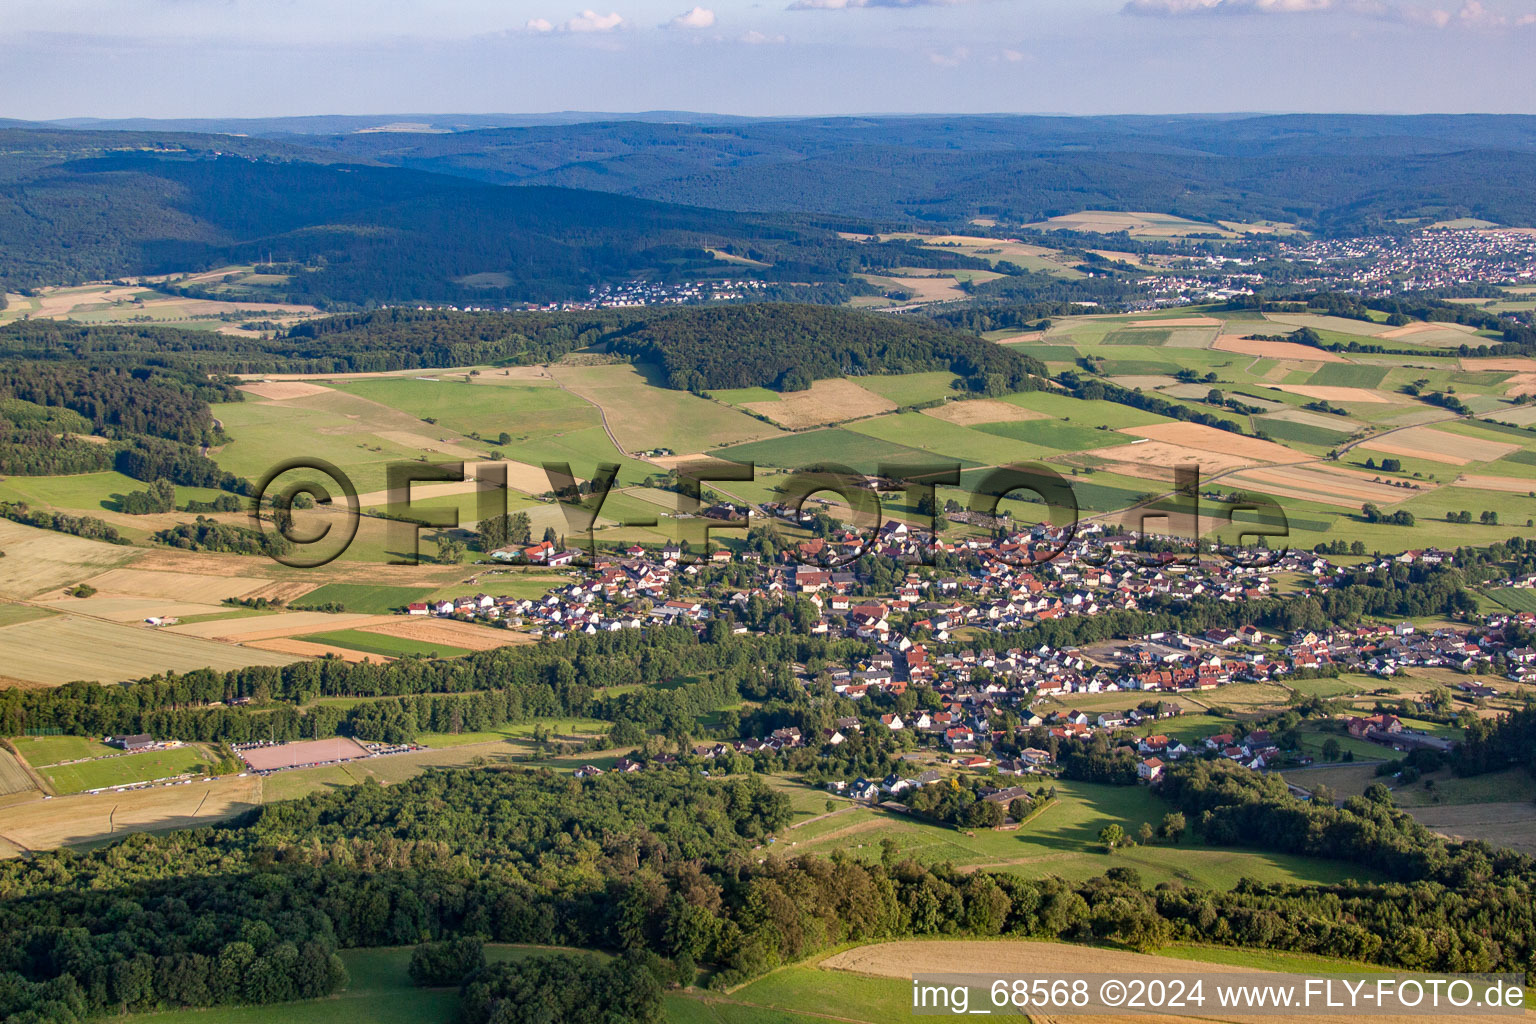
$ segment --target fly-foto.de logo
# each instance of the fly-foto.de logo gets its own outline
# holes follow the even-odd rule
[[[704,459],[681,464],[665,477],[666,505],[651,515],[633,515],[633,502],[608,504],[619,486],[620,464],[599,462],[590,478],[577,478],[568,463],[545,462],[542,468],[549,487],[535,496],[509,486],[507,462],[393,462],[386,467],[386,490],[362,496],[347,473],[325,459],[296,457],[274,466],[254,488],[250,511],[253,528],[263,534],[270,557],[293,568],[325,566],[357,543],[363,520],[374,519],[390,564],[418,565],[424,531],[434,531],[440,548],[457,544],[456,556],[465,552],[455,533],[470,529],[484,559],[577,566],[646,545],[635,542],[604,542],[606,529],[651,532],[668,556],[685,565],[708,558],[730,538],[747,539],[755,528],[782,527],[791,538],[778,549],[804,564],[833,569],[895,545],[908,561],[930,562],[949,536],[1015,538],[988,548],[990,556],[1017,564],[1049,563],[1069,550],[1086,520],[1110,521],[1143,537],[1184,538],[1196,558],[1205,550],[1242,565],[1263,565],[1284,553],[1272,543],[1290,536],[1286,513],[1274,499],[1253,493],[1208,495],[1202,500],[1198,465],[1176,466],[1171,484],[1112,514],[1084,515],[1074,481],[1043,462],[964,470],[959,462],[882,463],[872,475],[829,460],[772,476],[773,501],[751,502],[731,496],[730,485],[757,482],[754,463]],[[547,524],[539,537],[529,513],[556,507],[560,516],[538,515]],[[472,494],[474,520],[465,520],[460,500]]]

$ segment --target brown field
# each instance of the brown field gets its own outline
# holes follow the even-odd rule
[[[1010,345],[1026,343],[1038,341],[1046,336],[1044,331],[1031,331],[996,339],[995,344]]]
[[[332,388],[299,381],[283,381],[273,380],[239,386],[238,390],[272,401],[279,401],[332,392]]]
[[[272,584],[270,579],[233,575],[221,576],[120,567],[93,577],[88,581],[102,595],[165,599],[206,604],[216,604],[230,597],[243,597]]]
[[[1296,462],[1296,453],[1278,444],[1198,424],[1179,422],[1171,422],[1139,427],[1122,428],[1119,432],[1177,446],[1197,449],[1247,461],[1268,462]]]
[[[1456,838],[1480,839],[1498,846],[1506,846],[1528,855],[1536,854],[1536,804],[1522,802],[1518,803],[1490,803],[1406,808],[1412,815],[1428,828]]]
[[[1524,407],[1512,409],[1507,411],[1501,410],[1493,414],[1490,418],[1523,426],[1530,426],[1536,423],[1536,405],[1529,405]]]
[[[1359,447],[1384,453],[1429,459],[1456,465],[1495,460],[1520,449],[1518,445],[1453,434],[1427,427],[1410,427],[1382,438],[1363,441]]]
[[[155,632],[218,640],[230,643],[240,643],[335,629],[345,629],[377,624],[391,620],[395,616],[354,613],[337,613],[292,611],[241,619],[220,620],[163,627]]]
[[[915,302],[927,302],[946,301],[965,297],[966,293],[960,288],[956,279],[952,275],[934,276],[918,276],[859,274],[858,276],[877,287],[889,289],[897,289],[912,293]]]
[[[4,746],[0,744],[0,796],[11,796],[32,791],[37,787],[33,778],[16,755]]]
[[[83,581],[110,567],[124,564],[138,556],[140,552],[128,547],[113,545],[22,525],[8,520],[0,520],[0,548],[8,556],[0,560],[0,593],[11,599],[24,598]]]
[[[1309,327],[1319,330],[1326,330],[1355,335],[1374,337],[1389,329],[1385,324],[1317,314],[1279,313],[1263,313],[1264,318],[1270,322],[1287,325],[1292,328]]]
[[[259,747],[240,752],[240,756],[253,770],[262,771],[355,759],[368,756],[368,749],[350,737],[336,736],[331,738],[286,743],[273,746]]]
[[[1172,215],[1129,211],[1084,210],[1071,214],[1055,216],[1044,221],[1026,225],[1026,227],[1042,230],[1062,229],[1103,234],[1112,234],[1124,231],[1132,237],[1180,237],[1191,234],[1213,234],[1234,238],[1236,233],[1211,224],[1192,221]]]
[[[1025,421],[1050,418],[1048,415],[997,399],[973,399],[948,402],[941,406],[922,410],[924,414],[956,425],[969,427],[979,424]]]
[[[364,663],[385,664],[396,660],[391,657],[292,638],[281,637],[247,642],[243,646],[280,653],[313,658],[333,656],[350,663]]]
[[[1277,384],[1280,390],[1305,397],[1343,403],[1363,403],[1386,404],[1391,403],[1393,399],[1376,391],[1356,387]]]
[[[1108,460],[1115,465],[1106,467],[1109,471],[1156,480],[1170,480],[1171,476],[1168,471],[1179,465],[1194,464],[1200,467],[1202,476],[1253,465],[1254,460],[1235,455],[1194,448],[1154,440],[1145,442],[1097,449],[1091,453],[1097,458]]]
[[[135,626],[70,615],[60,615],[19,623],[0,630],[6,654],[3,672],[10,677],[51,685],[77,680],[116,682],[135,679],[166,671],[184,672],[207,667],[226,670],[253,665],[286,665],[295,658],[271,652],[259,652],[217,643],[192,635],[180,635],[167,629]]]
[[[505,466],[507,487],[532,496],[549,491],[552,485],[543,468],[512,460],[466,463],[465,468],[465,480],[460,482],[428,483],[415,485],[410,488],[410,500],[421,501],[433,498],[474,493],[480,488],[479,479],[491,477],[488,467]],[[389,505],[392,496],[386,488],[358,495],[359,507],[368,508]],[[493,489],[488,483],[485,489]]]
[[[1523,372],[1517,374],[1506,382],[1504,393],[1507,397],[1513,398],[1527,395],[1536,394],[1536,373],[1527,373]]]
[[[927,974],[1022,976],[1079,976],[1086,973],[1149,977],[1262,973],[1258,968],[1207,962],[1114,949],[1047,942],[1002,939],[991,941],[951,941],[943,939],[894,941],[859,947],[828,956],[815,964],[819,968],[890,978],[911,979],[915,970]],[[1222,1009],[1216,1015],[1118,1014],[1028,1015],[1036,1024],[1116,1024],[1128,1020],[1158,1024],[1170,1024],[1175,1021],[1216,1019],[1243,1024],[1298,1024],[1320,1020],[1317,1015],[1241,1014]],[[1457,1020],[1491,1022],[1536,1018],[1536,1013],[1528,1011],[1516,1017],[1500,1014],[1458,1016]],[[1425,1017],[1406,1014],[1372,1014],[1384,1024],[1419,1024]],[[1303,974],[1303,969],[1286,970],[1285,960],[1276,957],[1276,972]]]
[[[1292,342],[1258,340],[1238,335],[1223,334],[1218,337],[1212,347],[1216,350],[1276,359],[1293,359],[1314,362],[1345,362],[1344,358],[1335,353]]]
[[[763,416],[788,429],[802,429],[895,411],[896,404],[844,378],[816,380],[806,391],[784,393],[778,401],[743,403],[743,408]]]
[[[98,594],[88,599],[64,597],[33,603],[56,612],[78,614],[120,623],[138,623],[150,617],[184,617],[229,611],[228,606],[163,599],[105,596]]]
[[[1465,474],[1458,477],[1453,483],[1457,486],[1469,487],[1484,490],[1520,494],[1528,494],[1536,489],[1536,481],[1502,477]]]
[[[1536,372],[1536,358],[1526,357],[1470,357],[1459,359],[1462,369],[1470,371],[1511,371],[1519,373]]]
[[[45,801],[39,800],[0,808],[0,837],[25,850],[45,850],[72,843],[88,842],[145,830],[183,828],[204,825],[248,811],[261,803],[261,779],[254,777],[225,777],[209,782],[195,782],[187,785],[161,786],[119,793],[84,794]]]
[[[1334,429],[1346,433],[1360,428],[1362,424],[1349,418],[1288,407],[1284,407],[1269,414],[1267,418]],[[1245,396],[1244,401],[1250,401]]]
[[[1345,507],[1357,507],[1363,503],[1391,504],[1424,494],[1433,488],[1422,483],[1418,489],[1393,487],[1387,484],[1374,482],[1371,477],[1328,466],[1282,467],[1260,467],[1235,474],[1223,481],[1231,485],[1274,496],[1285,496]]]
[[[532,638],[527,634],[511,630],[446,619],[394,616],[389,623],[365,627],[361,631],[429,643],[453,646],[478,651],[531,642]]]
[[[1417,322],[1379,333],[1377,337],[1385,339],[1395,339],[1430,334],[1438,334],[1448,332],[1462,336],[1474,334],[1476,329],[1468,325],[1462,325],[1446,322]]]

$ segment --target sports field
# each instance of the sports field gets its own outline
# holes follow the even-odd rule
[[[96,759],[41,769],[41,773],[60,795],[83,792],[168,778],[193,772],[208,762],[207,754],[198,746],[184,745],[179,747]]]

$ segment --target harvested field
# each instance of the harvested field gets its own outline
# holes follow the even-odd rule
[[[1536,490],[1536,480],[1525,480],[1513,478],[1464,474],[1457,478],[1453,485],[1506,493],[1527,494]]]
[[[1245,461],[1272,462],[1285,462],[1296,461],[1296,453],[1278,444],[1203,425],[1183,422],[1172,422],[1145,426],[1121,428],[1120,433],[1147,438],[1170,445],[1198,449]]]
[[[1047,414],[1028,409],[1011,403],[994,399],[975,399],[949,402],[934,408],[920,410],[926,415],[954,424],[966,427],[989,423],[1014,422],[1051,418]]]
[[[1536,405],[1530,405],[1524,407],[1500,411],[1489,418],[1524,426],[1536,425]]]
[[[336,736],[324,739],[297,742],[254,748],[238,752],[240,756],[254,771],[265,771],[351,760],[369,755],[368,749],[349,737]]]
[[[395,616],[320,612],[281,612],[276,614],[243,619],[223,620],[178,625],[161,628],[157,633],[216,639],[236,643],[290,636],[331,629],[354,628],[390,621]]]
[[[898,405],[846,379],[818,379],[805,391],[783,393],[779,400],[744,403],[742,407],[754,413],[765,416],[780,426],[790,429],[800,429],[830,424],[894,411]]]
[[[1338,354],[1293,342],[1267,341],[1236,335],[1220,335],[1211,348],[1216,350],[1276,359],[1292,359],[1316,362],[1345,362],[1344,358]]]
[[[0,550],[6,551],[7,557],[0,560],[0,593],[11,599],[25,598],[79,582],[98,574],[104,569],[130,561],[141,553],[131,548],[94,541],[22,525],[8,520],[0,520]]]
[[[66,597],[38,602],[40,606],[61,613],[76,613],[120,623],[139,623],[150,617],[186,617],[230,611],[227,606],[161,599],[105,596],[99,594],[87,599]]]
[[[1506,846],[1528,855],[1536,854],[1536,804],[1521,802],[1517,803],[1491,803],[1405,808],[1418,820],[1427,827],[1455,838],[1483,840],[1497,846]]]
[[[217,604],[230,597],[243,597],[270,585],[272,581],[262,578],[232,575],[221,576],[119,567],[86,580],[103,596],[118,596],[165,599],[202,604]]]
[[[1452,331],[1464,335],[1475,334],[1476,328],[1469,325],[1463,325],[1446,322],[1416,322],[1379,333],[1377,337],[1389,339],[1408,337],[1421,334],[1430,334],[1445,331]]]
[[[290,656],[244,649],[211,642],[194,635],[179,635],[168,628],[153,629],[67,615],[61,615],[5,627],[4,635],[6,654],[5,673],[13,677],[46,684],[57,684],[77,680],[120,682],[167,671],[185,672],[200,668],[226,670],[254,665],[284,665],[296,660]],[[213,622],[203,625],[226,626],[234,624]]]
[[[526,634],[510,630],[447,619],[395,616],[390,623],[363,628],[363,632],[414,640],[430,644],[440,644],[478,651],[522,643],[531,642],[532,638]]]
[[[1310,398],[1342,403],[1359,403],[1390,404],[1393,399],[1379,392],[1356,387],[1311,385],[1300,385],[1277,383],[1280,390]]]
[[[153,829],[173,829],[204,825],[248,811],[261,803],[261,779],[253,777],[242,778],[226,777],[203,783],[155,787],[125,792],[64,797],[45,802],[36,801],[0,808],[0,837],[25,850],[42,850]]]
[[[1373,481],[1370,477],[1330,467],[1261,467],[1243,471],[1225,479],[1223,483],[1269,495],[1290,497],[1355,509],[1363,503],[1391,504],[1424,494],[1431,487],[1422,484],[1417,488],[1401,488]]]
[[[0,746],[0,796],[9,796],[30,791],[36,788],[32,777],[14,754],[3,746]]]
[[[1389,454],[1428,459],[1455,465],[1492,461],[1519,450],[1519,445],[1454,434],[1428,427],[1411,427],[1380,438],[1363,441],[1358,447]]]
[[[1370,337],[1377,337],[1390,328],[1384,324],[1341,317],[1314,314],[1264,313],[1264,319],[1274,323],[1286,325],[1293,328],[1309,327],[1315,330],[1327,330],[1340,333]]]
[[[1348,433],[1360,428],[1360,423],[1345,417],[1286,407],[1268,414],[1267,418],[1280,420]],[[1247,397],[1239,400],[1248,401]]]
[[[1169,470],[1176,466],[1190,464],[1198,465],[1203,475],[1254,465],[1254,460],[1235,455],[1188,447],[1155,440],[1137,444],[1130,444],[1098,449],[1092,453],[1095,458],[1108,460],[1112,465],[1103,468],[1109,471],[1145,478],[1161,480],[1172,479]],[[1162,470],[1154,475],[1148,476],[1150,470]]]
[[[1504,392],[1507,397],[1513,398],[1527,395],[1536,394],[1536,373],[1521,372],[1516,374],[1506,382]]]
[[[271,401],[280,401],[312,395],[331,392],[332,388],[300,381],[284,381],[274,380],[242,385],[237,390]]]
[[[386,656],[291,638],[279,638],[246,642],[245,647],[304,657],[316,657],[334,656],[350,663],[367,663],[384,664],[395,660]]]
[[[1461,369],[1472,371],[1484,370],[1507,371],[1522,373],[1536,372],[1536,358],[1528,357],[1468,357],[1460,359]]]

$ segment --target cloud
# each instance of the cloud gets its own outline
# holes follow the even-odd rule
[[[739,42],[750,45],[782,44],[787,41],[785,35],[779,34],[770,36],[752,28],[738,38]]]
[[[1000,53],[1004,60],[1011,63],[1017,63],[1025,61],[1027,57],[1026,53],[1013,49],[1005,49]]]
[[[962,46],[958,46],[947,52],[929,52],[928,57],[929,62],[936,66],[948,68],[958,67],[967,61],[970,55],[968,49]]]
[[[786,9],[794,11],[841,10],[863,8],[901,8],[958,6],[971,0],[793,0]]]
[[[1333,0],[1129,0],[1121,10],[1125,14],[1159,16],[1172,16],[1225,13],[1229,14],[1244,13],[1278,14],[1307,13],[1330,10],[1342,6]]]
[[[605,15],[599,15],[595,11],[588,9],[560,25],[561,31],[572,33],[593,33],[613,31],[624,23],[622,16],[616,12]]]
[[[673,29],[700,30],[710,28],[715,24],[716,18],[714,11],[696,5],[690,10],[680,14],[671,19],[664,27]]]
[[[1123,14],[1162,17],[1221,14],[1299,14],[1328,12],[1350,14],[1386,21],[1441,28],[1460,26],[1475,28],[1503,28],[1536,25],[1536,14],[1507,15],[1487,8],[1478,0],[1467,0],[1460,9],[1455,11],[1390,3],[1385,0],[1128,0],[1121,9]]]
[[[553,31],[554,26],[551,22],[543,18],[535,18],[529,20],[525,27],[526,31],[537,33],[547,33]]]

